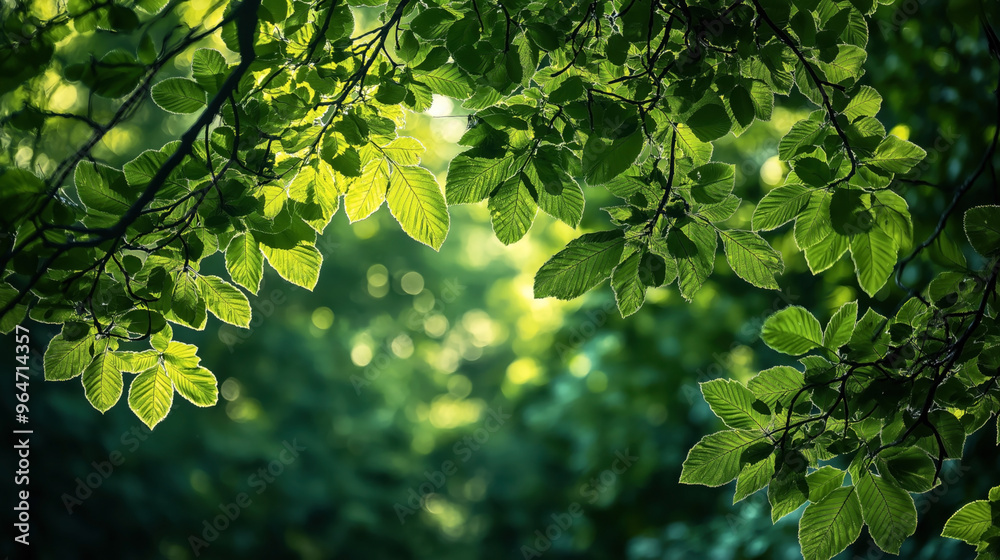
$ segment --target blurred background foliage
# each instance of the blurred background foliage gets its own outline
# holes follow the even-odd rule
[[[211,321],[203,333],[176,329],[178,339],[194,343],[220,380],[223,401],[209,410],[182,403],[152,434],[122,405],[102,416],[88,405],[77,382],[42,384],[38,362],[32,387],[31,555],[47,558],[194,558],[189,542],[243,492],[253,501],[198,553],[207,558],[390,558],[483,559],[524,558],[526,546],[548,558],[685,559],[797,559],[796,513],[772,528],[765,494],[759,493],[733,506],[730,490],[677,484],[684,454],[701,436],[721,428],[700,397],[696,384],[722,375],[744,381],[763,368],[789,362],[757,341],[759,326],[768,314],[792,302],[807,306],[823,321],[843,302],[859,298],[884,313],[893,312],[904,294],[892,285],[866,302],[845,259],[821,278],[812,278],[788,231],[779,242],[787,267],[780,294],[750,288],[721,265],[690,306],[673,290],[654,291],[640,313],[624,321],[617,314],[609,287],[574,302],[531,299],[536,268],[578,232],[550,219],[538,219],[526,240],[505,248],[492,235],[485,205],[452,208],[453,229],[440,254],[405,237],[385,210],[353,226],[340,213],[319,244],[326,260],[314,293],[293,287],[271,273],[254,304],[252,329],[240,330]],[[937,186],[899,184],[913,211],[917,240],[927,236],[970,164],[979,158],[992,131],[983,127],[997,76],[970,15],[978,10],[972,2],[913,0],[880,7],[871,28],[866,80],[887,100],[880,115],[896,134],[924,146],[930,155],[920,178]],[[1000,466],[991,434],[969,440],[961,466],[952,464],[941,487],[918,502],[920,525],[901,553],[903,558],[972,558],[972,548],[937,537],[948,515],[968,500],[984,497]],[[802,98],[787,98],[771,123],[760,123],[718,149],[716,158],[737,164],[737,189],[755,200],[782,180],[776,142],[808,107]],[[424,115],[412,115],[407,128],[429,148],[424,161],[442,179],[467,123],[460,109],[442,98]],[[170,116],[148,105],[102,143],[103,154],[125,160],[185,129],[190,117]],[[6,147],[19,163],[42,167],[55,164],[87,129],[66,120],[39,145]],[[67,111],[88,98],[79,86],[52,79],[41,92]],[[114,36],[100,32],[66,37],[56,50],[115,48]],[[599,192],[593,191],[581,229],[596,229],[607,222]],[[910,266],[904,281],[922,288],[936,268],[932,261]],[[180,3],[177,18],[204,18],[207,0]],[[970,191],[962,207],[996,202],[994,192],[982,186]],[[865,534],[842,558],[872,558]],[[286,466],[279,461],[285,442],[306,448]],[[746,205],[731,220],[748,224],[753,207]],[[32,325],[36,344],[56,333]],[[11,392],[3,392],[4,413],[13,414]],[[7,539],[2,552],[25,558]],[[67,511],[66,496],[84,496],[90,494]],[[3,114],[19,102],[5,97]]]

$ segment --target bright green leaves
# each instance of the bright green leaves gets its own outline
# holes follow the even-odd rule
[[[384,159],[376,159],[366,165],[360,176],[351,183],[344,198],[344,207],[349,219],[353,222],[365,219],[377,210],[385,200],[389,183],[389,163]]]
[[[151,95],[154,102],[162,109],[171,113],[182,114],[194,113],[203,109],[207,102],[207,95],[205,89],[197,82],[184,78],[168,78],[154,85],[151,89]]]
[[[862,507],[855,488],[848,486],[838,488],[817,502],[811,503],[805,510],[799,523],[799,538],[805,560],[828,560],[842,551],[859,537],[863,524]]]
[[[729,265],[738,276],[753,285],[762,288],[779,289],[774,275],[783,273],[784,267],[781,255],[756,233],[748,231],[734,230],[718,232],[722,239]]]
[[[296,285],[312,290],[317,282],[324,257],[314,245],[300,241],[289,247],[268,245],[262,242],[260,248],[272,268],[284,279]]]
[[[855,235],[850,238],[850,248],[851,256],[856,268],[859,284],[867,294],[873,295],[884,286],[894,267],[896,260],[897,248],[892,238],[881,230],[877,229],[872,230]]]
[[[432,92],[457,99],[466,99],[471,96],[473,90],[468,79],[456,64],[446,64],[429,71],[415,73],[415,78],[429,87]]]
[[[522,238],[528,232],[537,210],[537,205],[528,187],[531,183],[525,179],[523,172],[503,182],[494,194],[489,199],[488,206],[495,235],[503,244],[511,244]]]
[[[352,222],[367,218],[386,201],[392,215],[410,237],[437,250],[441,247],[447,235],[450,223],[447,205],[435,178],[428,170],[417,165],[424,150],[423,146],[413,138],[399,137],[381,146],[374,144],[366,147],[367,159],[358,177],[350,179],[344,199],[345,211]]]
[[[790,161],[794,159],[801,153],[807,153],[813,151],[817,140],[821,137],[821,133],[823,126],[821,122],[807,119],[795,123],[786,135],[780,140],[778,150],[779,157],[783,160]]]
[[[697,484],[714,487],[721,486],[731,481],[737,477],[745,464],[749,463],[755,454],[756,448],[763,445],[768,447],[765,436],[758,432],[742,430],[729,430],[708,435],[701,439],[689,452],[683,464],[680,482],[686,484]]]
[[[263,273],[263,257],[258,244],[251,232],[245,232],[237,235],[231,240],[226,250],[225,257],[226,267],[232,280],[252,293],[256,294],[259,289]]]
[[[248,327],[251,319],[251,309],[247,297],[238,289],[216,276],[206,276],[202,275],[197,278],[199,292],[204,298],[207,306],[207,310],[224,322],[240,327]]]
[[[109,214],[108,221],[112,221],[119,215],[128,210],[135,197],[129,188],[124,175],[121,171],[105,165],[88,162],[82,162],[76,169],[74,179],[80,199],[89,210],[102,214]]]
[[[760,372],[747,383],[747,387],[752,393],[756,400],[761,402],[771,411],[782,411],[791,406],[791,401],[803,386],[803,374],[790,366],[777,366]]]
[[[608,231],[586,234],[572,241],[561,251],[544,264],[535,276],[534,289],[535,297],[555,297],[559,299],[572,299],[585,293],[607,279],[620,260],[625,242],[622,231]]]
[[[762,337],[765,343],[774,350],[791,355],[800,355],[808,352],[823,345],[823,334],[818,320],[807,310],[798,306],[790,306],[769,317],[765,322],[762,329]]]
[[[642,252],[636,251],[626,258],[614,268],[611,278],[611,285],[614,292],[617,305],[623,317],[634,314],[642,305],[645,299],[646,288],[640,276],[640,268],[642,264]]]
[[[754,392],[737,382],[721,379],[701,383],[701,392],[714,413],[730,428],[748,430],[764,430],[768,423],[770,415],[762,413],[754,408],[754,404],[757,399]]]
[[[802,184],[786,184],[771,191],[759,202],[752,216],[752,223],[753,229],[766,231],[775,229],[795,219],[806,206],[812,196],[812,190]]]
[[[582,151],[583,171],[587,184],[596,185],[606,183],[630,168],[643,147],[643,136],[637,132],[627,136],[610,141],[598,136],[590,136]]]
[[[963,540],[970,544],[977,544],[992,525],[993,516],[989,502],[980,500],[972,502],[966,505],[957,512],[948,520],[942,533],[943,536]]]
[[[196,50],[192,58],[192,74],[195,81],[211,95],[218,91],[223,82],[228,71],[228,65],[224,56],[218,50],[212,49],[205,48]]]
[[[447,177],[446,188],[447,199],[449,204],[456,204],[475,203],[485,199],[498,186],[510,177],[513,158],[507,157],[496,159],[477,158],[464,155],[459,155],[451,161]]]
[[[114,352],[103,351],[97,354],[84,371],[82,379],[86,397],[93,407],[103,413],[110,409],[113,405],[117,403],[123,391],[123,382],[122,369],[124,365]]]
[[[989,550],[995,555],[996,544],[995,540],[1000,533],[1000,527],[996,521],[996,513],[1000,499],[1000,492],[995,488],[990,491],[989,501],[979,500],[968,503],[960,509],[948,519],[942,532],[942,536],[960,540],[977,547],[978,551]],[[992,558],[981,553],[977,558]]]
[[[848,118],[851,122],[863,117],[875,117],[880,109],[882,101],[882,97],[875,89],[868,86],[861,86],[851,99],[843,112],[844,116]]]
[[[76,323],[66,324],[62,332],[51,340],[45,352],[43,362],[45,379],[59,381],[71,379],[81,374],[91,361],[94,342],[94,338],[86,326]]]
[[[210,406],[215,404],[219,396],[215,377],[211,372],[199,365],[199,359],[196,355],[196,347],[168,339],[171,334],[167,333],[153,346],[158,352],[155,356],[155,364],[140,372],[133,380],[128,395],[129,408],[151,429],[166,416],[172,405],[174,391],[197,406]]]
[[[667,235],[666,242],[666,247],[668,255],[676,260],[678,283],[681,295],[689,301],[702,286],[714,269],[714,260],[717,249],[717,234],[713,227],[702,223],[688,220],[683,226],[671,228]]]
[[[868,160],[867,164],[891,173],[906,173],[922,161],[926,156],[926,152],[916,145],[892,135],[889,135],[880,143],[873,156]]]
[[[164,354],[163,366],[178,394],[197,406],[212,406],[217,402],[218,392],[214,375],[203,367],[199,366],[199,360],[196,356],[196,347],[178,342],[171,342]]]
[[[857,320],[858,304],[855,300],[844,304],[831,318],[824,329],[823,336],[823,346],[834,352],[847,343],[851,339]]]
[[[130,387],[128,399],[130,409],[149,427],[153,427],[165,418],[172,405],[174,391],[171,380],[161,366],[157,365],[137,375]]]
[[[689,173],[689,178],[691,182],[691,191],[692,197],[695,202],[706,204],[713,204],[723,202],[732,193],[735,182],[735,165],[713,162],[699,166]]]
[[[192,273],[182,270],[176,270],[172,276],[173,282],[169,300],[162,300],[161,303],[165,306],[170,305],[164,310],[166,319],[173,322],[182,324],[196,330],[204,329],[207,318],[207,310],[204,298],[199,292],[196,276]]]
[[[913,498],[905,491],[882,477],[865,472],[856,484],[865,523],[869,527],[869,531],[879,548],[892,554],[897,554],[904,540],[915,532],[917,521],[917,514]]]
[[[971,245],[978,253],[986,257],[992,257],[1000,253],[1000,206],[978,206],[966,211],[964,219],[964,228]]]
[[[446,238],[450,221],[444,197],[433,175],[425,169],[417,166],[408,166],[396,165],[390,175],[389,188],[386,198],[389,209],[406,233],[416,240],[438,250]]]
[[[723,105],[713,103],[705,105],[693,113],[686,121],[687,126],[691,129],[696,137],[703,142],[709,142],[725,136],[732,129],[732,122]]]

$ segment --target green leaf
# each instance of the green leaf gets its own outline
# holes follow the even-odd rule
[[[456,18],[451,12],[442,8],[430,8],[424,10],[411,21],[410,28],[416,34],[426,39],[432,39],[443,38],[449,28]]]
[[[749,126],[753,121],[755,114],[753,100],[749,92],[742,86],[738,85],[730,92],[729,103],[733,114],[740,126],[745,127]]]
[[[989,502],[982,500],[976,500],[965,505],[948,519],[942,532],[942,536],[960,540],[972,545],[976,545],[981,541],[983,536],[993,523],[991,507]]]
[[[714,148],[712,143],[700,140],[690,126],[683,124],[676,125],[675,132],[677,140],[677,146],[680,150],[682,155],[691,159],[696,164],[700,164],[708,162],[711,158]]]
[[[514,176],[504,182],[496,193],[491,196],[488,203],[493,229],[497,238],[506,245],[513,243],[521,239],[527,232],[531,225],[537,210],[537,205],[526,185],[519,176]]]
[[[162,109],[168,112],[179,114],[190,114],[201,110],[207,105],[207,95],[205,89],[198,83],[192,80],[184,78],[168,78],[152,86],[151,95],[154,102]]]
[[[97,354],[83,373],[82,380],[86,397],[93,406],[103,414],[113,406],[119,400],[123,390],[122,365],[114,353],[106,351]]]
[[[757,205],[752,216],[752,229],[767,231],[775,229],[796,218],[799,213],[806,207],[814,191],[801,184],[787,184],[770,191],[763,197]]]
[[[535,277],[534,292],[536,298],[551,297],[568,300],[582,295],[609,277],[615,267],[620,261],[625,241],[622,230],[613,230],[586,234],[572,241],[561,251],[555,255],[540,268]]]
[[[158,365],[136,376],[131,383],[128,399],[130,409],[151,429],[165,418],[171,407],[174,390],[171,380],[160,365]]]
[[[691,193],[695,201],[704,204],[711,204],[722,202],[732,193],[735,183],[735,165],[715,162],[711,162],[694,169],[687,175],[692,182]]]
[[[722,105],[715,103],[704,105],[688,118],[686,123],[694,133],[697,138],[704,142],[709,142],[725,136],[732,129],[732,123],[725,109]]]
[[[819,502],[835,490],[842,487],[846,472],[831,466],[824,466],[811,473],[806,476],[806,481],[809,488],[808,493],[808,497],[811,502]]]
[[[386,197],[389,183],[389,167],[385,159],[380,158],[368,163],[360,176],[350,183],[344,198],[344,209],[352,223],[366,218],[381,206]]]
[[[1000,251],[1000,206],[991,205],[973,207],[965,213],[964,222],[965,231],[970,243],[977,252],[986,257],[990,257]]]
[[[645,301],[646,286],[641,281],[639,270],[642,259],[642,252],[638,251],[633,253],[615,267],[611,279],[611,285],[615,295],[617,305],[623,318],[635,314]]]
[[[410,237],[439,251],[448,233],[450,220],[445,199],[434,176],[427,169],[416,166],[400,166],[396,165],[390,176],[387,203],[390,211],[402,228]]]
[[[738,476],[736,488],[734,494],[733,504],[735,504],[768,485],[774,473],[775,461],[771,454],[766,457],[756,462],[745,465]]]
[[[850,238],[829,229],[823,233],[823,237],[808,247],[804,249],[805,257],[810,270],[814,275],[826,270],[833,266],[848,251]]]
[[[957,459],[962,457],[966,438],[964,426],[952,412],[945,410],[935,410],[928,413],[928,421],[934,426],[944,445],[944,457]],[[940,451],[938,437],[932,433],[923,438],[918,444],[936,456]]]
[[[784,267],[780,253],[774,249],[762,238],[754,232],[739,230],[720,230],[719,235],[722,239],[729,265],[737,275],[754,286],[771,289],[778,289],[778,285],[773,275],[783,273]]]
[[[314,288],[318,279],[324,256],[313,245],[302,243],[287,249],[273,247],[263,244],[260,247],[268,262],[282,278],[292,283],[310,290]]]
[[[776,405],[780,403],[783,408],[787,408],[794,397],[804,385],[803,374],[794,368],[787,366],[776,366],[760,372],[754,377],[749,380],[747,387],[753,393],[754,397],[764,403],[770,411],[775,411]]]
[[[123,351],[115,352],[116,357],[120,360],[121,372],[139,373],[155,366],[158,362],[160,353],[154,350],[148,350],[140,352],[131,352]]]
[[[178,394],[197,406],[202,407],[212,406],[216,404],[218,399],[217,381],[214,375],[206,368],[199,366],[190,367],[173,363],[168,355],[165,364],[166,370]]]
[[[764,430],[767,426],[769,418],[754,408],[755,396],[753,392],[739,383],[725,379],[717,379],[699,384],[702,394],[714,413],[730,428],[746,430]]]
[[[800,211],[794,226],[794,238],[798,247],[802,249],[806,249],[817,244],[833,233],[830,217],[830,203],[833,196],[825,191],[814,191],[806,207]]]
[[[195,80],[200,85],[208,92],[213,94],[218,91],[225,79],[228,73],[228,65],[225,58],[220,51],[208,48],[203,48],[195,51],[192,60],[192,73]]]
[[[788,456],[799,464],[793,464],[788,461],[783,462],[782,466],[770,483],[768,489],[768,500],[771,506],[771,518],[773,523],[796,510],[804,504],[808,498],[809,489],[805,474],[806,459],[797,451]]]
[[[789,131],[779,142],[778,153],[781,160],[788,161],[794,159],[801,151],[812,151],[815,147],[816,140],[821,130],[822,122],[806,119],[795,123]]]
[[[863,49],[854,45],[841,44],[837,46],[838,50],[838,54],[834,60],[828,63],[820,63],[828,81],[837,84],[851,84],[861,77],[863,73],[863,65],[867,57],[867,52]]]
[[[417,165],[420,161],[422,156],[427,150],[420,141],[415,138],[405,136],[396,138],[386,145],[381,147],[382,152],[395,164],[400,165]]]
[[[822,346],[823,337],[819,321],[807,310],[799,306],[790,306],[772,315],[766,319],[762,329],[762,338],[769,347],[777,351],[791,355],[801,355],[811,350]]]
[[[892,173],[906,173],[926,157],[926,152],[914,144],[900,139],[893,135],[889,135],[881,142],[872,158],[868,160],[867,164]]]
[[[851,256],[856,268],[859,284],[870,297],[885,285],[896,263],[897,249],[894,240],[879,229],[873,229],[850,237],[850,248]]]
[[[799,538],[805,560],[828,560],[845,549],[859,537],[863,523],[861,506],[855,488],[848,486],[837,489],[818,502],[811,503],[803,513],[799,527]]]
[[[121,171],[105,165],[84,161],[77,166],[74,177],[78,195],[83,203],[90,209],[118,216],[127,211],[132,204],[122,191],[125,189],[125,177]]]
[[[168,323],[162,330],[154,334],[150,338],[150,344],[152,348],[160,352],[166,351],[172,339],[172,328]]]
[[[456,64],[446,64],[426,72],[414,72],[414,78],[425,84],[435,93],[462,100],[469,98],[474,93],[469,81]]]
[[[814,187],[825,187],[832,179],[831,172],[829,164],[815,157],[802,157],[794,163],[794,172],[805,184]]]
[[[878,468],[881,475],[887,479],[891,480],[905,490],[912,492],[926,492],[934,487],[936,470],[933,460],[928,456],[926,452],[916,447],[905,447],[886,450],[880,454],[878,460]]]
[[[847,106],[842,113],[852,122],[862,117],[875,117],[881,107],[882,99],[881,95],[873,88],[869,86],[861,86],[851,99]]]
[[[585,200],[584,194],[580,186],[570,178],[566,176],[567,180],[562,183],[562,190],[557,194],[552,194],[545,188],[540,189],[538,193],[538,207],[546,213],[575,228],[579,225],[583,215]]]
[[[174,281],[171,293],[171,307],[165,316],[169,320],[183,324],[197,330],[203,329],[207,319],[206,306],[204,300],[199,293],[196,280],[190,272],[178,271],[174,276]]]
[[[226,268],[234,282],[255,294],[258,292],[263,272],[263,257],[257,242],[250,231],[236,235],[230,242],[225,253]]]
[[[507,156],[497,159],[476,158],[463,155],[459,155],[452,160],[449,166],[445,188],[448,204],[452,205],[456,204],[475,203],[485,199],[492,191],[500,186],[512,173],[513,158]]]
[[[73,335],[71,331],[84,328],[77,324],[68,324],[63,327],[63,332],[55,336],[50,342],[45,352],[43,360],[44,376],[47,381],[59,381],[71,379],[81,374],[92,360],[92,354],[94,339],[89,333],[84,336],[71,336],[67,339],[68,334]]]
[[[199,292],[205,300],[208,311],[224,322],[241,327],[248,327],[251,319],[251,309],[247,297],[238,289],[216,276],[199,275],[197,279]]]
[[[0,319],[0,333],[7,334],[15,330],[17,325],[21,324],[27,312],[27,306],[23,303],[19,303]],[[0,283],[0,307],[5,306],[17,296],[18,291],[6,283]]]
[[[869,473],[864,475],[856,482],[862,509],[864,521],[868,525],[870,534],[881,549],[892,554],[898,554],[900,548],[905,539],[914,533],[917,525],[917,514],[913,498],[905,491],[879,476]]]
[[[642,149],[643,145],[643,138],[641,133],[635,132],[623,138],[618,138],[612,142],[595,135],[588,138],[583,150],[583,171],[586,182],[590,185],[599,185],[610,181],[631,167]]]
[[[823,336],[823,345],[830,350],[835,352],[842,346],[848,342],[853,334],[855,325],[857,321],[858,306],[857,300],[843,304],[831,318],[827,324]]]
[[[713,487],[724,485],[737,477],[742,469],[741,457],[750,446],[765,439],[762,433],[738,430],[728,430],[705,436],[690,450],[683,464],[680,482],[684,484],[698,484]]]
[[[678,286],[683,297],[690,301],[712,273],[717,249],[717,234],[715,229],[708,225],[692,221],[688,221],[684,226],[671,228],[667,236],[667,253],[676,260],[678,271]]]

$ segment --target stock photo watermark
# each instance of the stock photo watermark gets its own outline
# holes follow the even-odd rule
[[[194,555],[198,557],[218,539],[221,533],[227,530],[240,516],[243,510],[253,505],[253,498],[246,492],[239,492],[232,501],[218,504],[219,514],[203,520],[200,535],[190,534],[188,538],[188,542]],[[283,449],[279,452],[278,457],[248,476],[247,485],[255,490],[255,495],[263,494],[272,483],[284,472],[286,467],[294,463],[306,448],[298,444],[297,439],[282,441]]]
[[[583,506],[580,501],[574,501],[564,511],[551,514],[552,522],[541,529],[535,530],[533,534],[535,538],[531,545],[522,545],[520,551],[525,560],[542,557],[544,553],[551,549],[554,543],[570,530],[575,523],[584,514]],[[614,486],[618,480],[639,458],[631,454],[629,449],[615,451],[613,460],[608,467],[582,485],[579,490],[580,496],[590,504],[595,504],[602,494]]]
[[[461,465],[469,461],[477,450],[478,451],[512,418],[512,414],[504,414],[502,407],[487,410],[486,417],[481,426],[455,443],[452,448],[452,453],[458,460],[446,460],[442,462],[439,469],[432,471],[423,471],[426,481],[408,490],[406,504],[398,502],[394,504],[394,510],[401,525],[405,523],[407,517],[414,515],[421,509],[427,509],[428,499],[444,486],[449,478],[457,473]]]

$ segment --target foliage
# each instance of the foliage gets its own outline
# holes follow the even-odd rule
[[[673,285],[690,301],[715,273],[719,245],[731,271],[754,287],[778,290],[787,252],[801,252],[814,275],[831,269],[849,253],[857,284],[870,297],[882,292],[894,270],[901,287],[905,266],[940,238],[960,199],[991,166],[998,132],[980,164],[960,187],[930,237],[897,264],[898,255],[912,245],[913,225],[908,202],[894,190],[926,158],[923,148],[889,133],[877,117],[883,100],[877,89],[862,84],[874,0],[643,2],[442,2],[395,0],[372,12],[368,2],[253,0],[213,5],[203,20],[186,19],[173,3],[151,0],[125,4],[82,0],[42,16],[23,3],[5,15],[6,28],[19,30],[1,45],[0,60],[11,76],[0,91],[17,101],[3,122],[7,154],[0,180],[0,219],[4,226],[0,325],[5,333],[25,318],[63,326],[46,350],[45,377],[56,381],[81,377],[87,399],[103,413],[121,399],[125,373],[137,373],[129,385],[128,406],[151,428],[167,416],[175,393],[201,407],[217,402],[216,380],[189,345],[173,340],[172,324],[204,330],[208,314],[242,328],[252,321],[248,293],[258,294],[265,260],[286,281],[312,290],[324,259],[315,243],[341,205],[352,222],[368,218],[385,203],[405,234],[437,250],[450,229],[449,205],[486,202],[496,237],[506,245],[524,238],[540,210],[575,228],[598,188],[620,199],[601,230],[580,235],[539,268],[534,295],[572,300],[609,280],[622,316],[637,312],[650,289]],[[996,414],[997,206],[979,206],[965,211],[965,233],[985,266],[979,274],[966,265],[944,272],[887,316],[846,303],[824,327],[805,307],[787,307],[765,322],[762,337],[774,350],[801,358],[802,371],[785,365],[763,371],[746,385],[720,379],[702,385],[706,401],[731,430],[705,436],[686,460],[681,481],[718,486],[737,478],[738,500],[767,486],[774,521],[809,501],[799,526],[805,558],[830,558],[857,539],[864,524],[882,549],[894,553],[915,528],[916,514],[909,493],[933,489],[945,460],[960,458],[965,438]],[[736,195],[736,165],[712,159],[720,139],[771,119],[782,97],[795,94],[817,108],[793,124],[778,145],[778,156],[789,170],[781,185],[754,201]],[[469,125],[442,189],[421,162],[423,144],[400,133],[408,112],[430,109],[435,94],[461,100]],[[182,132],[160,147],[124,157],[110,148],[116,133],[142,110],[170,113]],[[43,91],[51,77],[87,91],[86,110],[62,112]],[[66,43],[97,32],[117,35],[117,46],[93,56]],[[53,128],[68,132],[66,145],[19,151]],[[794,247],[776,249],[765,236],[792,221]],[[202,272],[203,260],[222,252],[229,280]],[[734,225],[743,206],[753,207],[750,228]],[[984,21],[989,46],[1000,58],[1000,43]],[[377,23],[355,34],[355,18]]]

